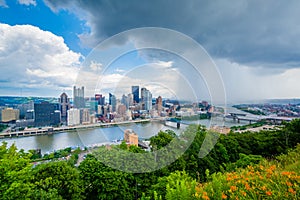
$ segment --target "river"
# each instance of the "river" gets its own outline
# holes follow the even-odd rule
[[[178,130],[176,129],[157,122],[149,122],[147,123],[133,123],[124,125],[114,126],[103,128],[90,129],[73,131],[67,132],[55,133],[51,135],[45,135],[22,137],[0,139],[0,142],[4,141],[8,143],[10,147],[14,142],[18,149],[23,149],[26,151],[30,149],[41,149],[43,154],[55,150],[62,149],[68,147],[80,147],[91,146],[95,144],[109,143],[115,140],[123,139],[124,130],[128,129],[132,129],[136,133],[137,133],[140,139],[147,139],[157,134],[161,130],[165,130],[169,129],[174,130],[177,134],[184,129],[184,125]],[[211,125],[217,125],[221,126],[224,125],[228,127],[239,125],[248,124],[244,122],[238,124],[232,120],[228,119],[224,122],[223,118],[218,117],[211,120],[202,120],[192,121],[193,123],[205,125],[207,128]]]

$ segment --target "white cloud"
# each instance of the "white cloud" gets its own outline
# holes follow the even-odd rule
[[[101,70],[103,65],[101,64],[103,63],[98,63],[95,61],[91,61],[90,64],[90,68],[91,70],[97,72],[95,71],[100,71]]]
[[[18,25],[12,26],[5,24],[0,24],[0,75],[1,88],[9,88],[7,93],[17,88],[38,88],[44,92],[43,94],[29,94],[32,95],[48,95],[55,90],[70,88],[74,83],[76,79],[80,64],[81,54],[71,51],[64,42],[63,38],[55,35],[50,32],[41,30],[37,27],[29,25]],[[11,96],[16,94],[7,94]]]
[[[37,5],[36,0],[18,0],[18,3],[23,5],[30,6],[31,5],[36,6]]]
[[[166,68],[171,68],[173,65],[173,61],[166,61],[168,62],[162,61],[160,61],[156,63],[158,66]]]
[[[0,0],[0,7],[8,8],[8,5],[7,5],[5,0]]]

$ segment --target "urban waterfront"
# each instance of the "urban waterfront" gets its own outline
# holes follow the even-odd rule
[[[178,131],[176,128],[170,127],[158,122],[149,122],[147,123],[132,123],[124,125],[113,126],[104,128],[100,128],[80,130],[64,132],[56,133],[50,135],[46,135],[30,136],[10,138],[0,139],[0,142],[6,141],[10,147],[14,142],[18,149],[23,149],[26,151],[32,149],[41,149],[43,154],[49,152],[56,150],[61,149],[68,147],[83,147],[96,145],[110,143],[116,140],[123,139],[124,134],[124,130],[131,129],[139,135],[139,139],[147,139],[157,134],[161,130],[165,130],[169,129],[174,130],[177,134],[184,130],[184,125]],[[187,123],[192,123],[204,125],[207,127],[215,125],[223,125],[228,127],[247,124],[247,122],[238,123],[228,119],[225,122],[222,117],[216,117],[211,120],[205,119],[204,120],[190,121]],[[239,112],[236,108],[230,108],[230,112],[233,110]]]

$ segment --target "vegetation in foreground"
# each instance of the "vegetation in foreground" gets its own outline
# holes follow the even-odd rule
[[[57,161],[45,163],[36,166],[32,164],[32,153],[27,153],[22,150],[18,151],[14,145],[7,147],[5,143],[0,146],[0,199],[269,199],[299,199],[300,171],[299,158],[300,146],[296,144],[300,142],[300,120],[295,120],[284,126],[281,130],[263,131],[256,133],[231,133],[227,135],[221,135],[217,143],[205,158],[199,158],[199,151],[205,138],[215,133],[210,132],[201,126],[192,125],[179,137],[170,131],[161,132],[150,140],[152,146],[164,153],[164,151],[176,151],[176,148],[161,148],[171,142],[182,147],[188,139],[193,139],[191,144],[185,152],[173,163],[153,172],[132,174],[114,169],[103,164],[103,162],[122,157],[125,152],[147,154],[152,152],[145,152],[137,147],[128,147],[123,144],[109,148],[102,148],[87,157],[78,167],[74,167],[74,163],[65,161]],[[154,165],[157,163],[132,162],[131,168],[142,167],[141,163]]]

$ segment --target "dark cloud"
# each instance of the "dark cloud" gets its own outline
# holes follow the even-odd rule
[[[154,26],[173,29],[181,32],[193,38],[197,41],[215,58],[224,58],[230,61],[251,66],[282,68],[294,68],[300,66],[300,40],[298,39],[300,34],[300,14],[299,10],[300,6],[300,1],[278,1],[268,0],[264,1],[254,0],[212,1],[188,0],[190,1],[176,0],[132,0],[128,1],[106,0],[75,0],[71,1],[63,0],[44,0],[52,10],[66,9],[74,12],[81,18],[87,21],[87,24],[90,28],[90,33],[81,37],[88,43],[95,45],[99,42],[108,37],[123,31],[134,28]]]

